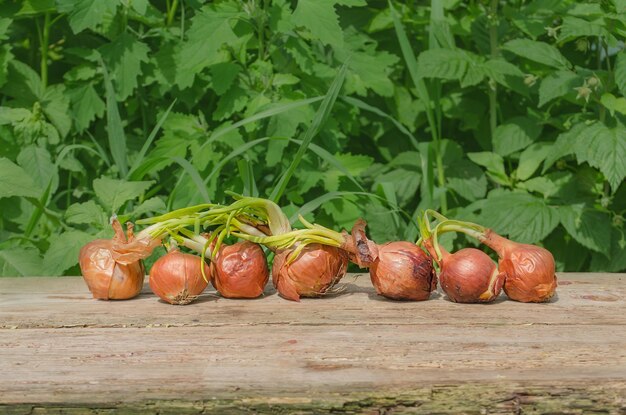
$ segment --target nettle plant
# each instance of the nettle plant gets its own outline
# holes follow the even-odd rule
[[[448,9],[430,7],[430,31],[423,41],[428,47],[414,61],[406,54],[408,68],[414,66],[414,78],[425,79],[427,90],[439,100],[431,106],[435,121],[429,123],[437,133],[431,144],[437,163],[434,167],[435,185],[445,196],[432,199],[430,206],[453,204],[450,215],[483,223],[519,241],[529,243],[541,242],[555,254],[559,269],[620,271],[626,267],[626,239],[623,229],[626,189],[623,184],[626,173],[626,98],[626,54],[624,50],[626,2],[547,1],[524,2],[447,2]],[[421,30],[419,23],[413,30]]]
[[[623,182],[626,168],[624,116],[626,112],[625,6],[622,1],[468,1],[395,2],[354,0],[230,0],[209,2],[198,0],[4,0],[0,4],[0,275],[77,275],[78,249],[91,239],[110,236],[109,216],[117,212],[121,221],[207,201],[230,202],[226,190],[275,200],[295,222],[299,214],[332,228],[349,227],[359,217],[365,218],[376,241],[417,239],[415,219],[420,209],[438,209],[448,216],[481,222],[520,242],[541,243],[554,252],[560,270],[625,270],[623,222],[626,200]],[[447,250],[467,242],[443,238]]]

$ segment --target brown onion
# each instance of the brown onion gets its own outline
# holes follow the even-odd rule
[[[289,263],[289,257],[293,251],[293,248],[276,253],[272,269],[272,277],[273,283],[282,297],[295,301],[299,301],[301,297],[319,297],[329,292],[336,283],[346,274],[348,261],[346,252],[333,246],[314,243],[305,246],[297,257]]]
[[[223,297],[230,298],[255,298],[262,295],[269,278],[269,272],[264,252],[258,244],[246,241],[236,243],[232,245],[222,245],[219,250],[216,257],[211,266],[211,282],[216,289]]]
[[[544,302],[550,300],[556,291],[557,283],[555,271],[555,263],[553,255],[546,249],[538,246],[518,243],[505,238],[488,229],[480,240],[496,251],[499,257],[499,270],[505,274],[504,290],[507,296],[513,300],[523,302]]]
[[[147,238],[135,239],[133,232],[133,225],[128,222],[127,239],[117,218],[112,218],[112,224],[115,234],[113,239],[101,239],[92,241],[81,248],[79,256],[79,263],[83,277],[94,298],[105,300],[120,300],[133,298],[138,295],[143,286],[145,270],[141,260],[150,255],[154,247],[159,244],[159,240]]]
[[[465,248],[451,254],[442,249],[442,258],[440,262],[441,270],[439,276],[440,286],[451,301],[462,303],[468,303],[491,302],[499,296],[504,280],[505,273],[499,271],[493,260],[484,252],[475,248]]]
[[[402,241],[385,243],[378,247],[377,257],[370,267],[370,274],[371,280],[378,294],[394,300],[412,300],[416,301],[427,300],[430,296],[431,291],[436,290],[437,282],[432,261],[424,251],[413,243]]]
[[[202,261],[200,257],[190,254],[183,253],[175,249],[158,259],[151,268],[149,283],[153,292],[163,300],[171,304],[180,305],[184,305],[189,303],[196,299],[198,295],[204,291],[208,284],[202,274],[202,267],[204,265],[205,275],[210,275],[210,270],[207,264]]]

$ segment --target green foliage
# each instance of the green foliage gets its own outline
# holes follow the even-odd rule
[[[4,0],[0,15],[0,275],[76,275],[78,249],[92,238],[112,236],[108,218],[114,213],[126,220],[206,201],[228,202],[227,190],[276,199],[294,221],[298,213],[332,228],[350,227],[360,215],[368,221],[371,235],[375,240],[415,239],[417,232],[413,219],[420,208],[440,209],[448,216],[477,221],[517,240],[544,245],[554,253],[560,271],[625,271],[626,153],[626,9],[622,1],[447,1],[417,2],[345,0],[156,1],[144,0]],[[467,242],[457,237],[456,248]]]

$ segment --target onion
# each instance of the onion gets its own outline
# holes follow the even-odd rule
[[[190,254],[182,253],[176,249],[174,249],[158,259],[153,265],[150,271],[149,285],[153,292],[163,300],[171,304],[180,305],[184,305],[189,303],[196,299],[198,295],[204,291],[208,284],[205,280],[202,273],[202,267],[204,267],[205,275],[209,275],[209,267],[197,256]]]
[[[468,303],[491,302],[499,296],[504,280],[505,273],[498,271],[496,265],[486,253],[476,248],[465,248],[451,254],[442,249],[441,270],[439,276],[439,281],[443,290],[452,301],[462,303]]]
[[[513,300],[523,302],[545,302],[551,299],[555,293],[557,282],[555,271],[555,263],[553,255],[546,249],[538,246],[514,242],[497,234],[488,228],[479,239],[488,246],[495,250],[499,257],[499,268],[505,275],[504,290],[507,296]]]
[[[394,300],[411,300],[416,301],[427,300],[430,296],[431,291],[436,290],[437,282],[432,261],[423,250],[413,243],[402,241],[385,243],[378,247],[378,256],[370,267],[370,274],[371,280],[378,294]]]
[[[264,252],[258,244],[245,241],[236,243],[232,245],[222,245],[219,250],[216,257],[211,266],[211,282],[216,289],[223,297],[230,298],[256,298],[263,294],[264,289],[269,277],[269,272]]]
[[[290,257],[294,252],[294,247],[279,252],[275,255],[272,270],[272,277],[273,283],[282,297],[295,301],[299,301],[301,297],[319,297],[329,292],[338,281],[346,274],[348,261],[346,253],[337,247],[315,243],[306,245],[290,263]]]
[[[79,265],[84,279],[94,298],[105,300],[120,300],[133,298],[138,295],[142,288],[145,272],[141,259],[149,256],[155,246],[159,246],[160,240],[146,237],[135,238],[132,223],[127,224],[128,240],[117,218],[113,217],[111,223],[115,233],[113,239],[101,239],[92,241],[81,248],[79,255]]]
[[[504,275],[504,281],[503,288],[508,297],[515,301],[526,302],[544,302],[550,300],[555,293],[557,282],[555,271],[555,263],[553,255],[547,249],[534,245],[517,243],[499,235],[492,230],[474,223],[447,219],[443,215],[428,209],[424,214],[424,219],[420,221],[420,230],[424,238],[430,238],[429,220],[427,216],[432,215],[441,221],[436,228],[433,238],[436,239],[438,233],[451,232],[462,232],[477,239],[494,250],[499,256],[498,268]]]

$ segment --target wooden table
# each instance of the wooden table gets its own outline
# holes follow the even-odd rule
[[[158,300],[147,288],[138,298],[124,302],[92,300],[81,278],[0,278],[0,413],[104,413],[242,413],[481,413],[626,413],[626,274],[560,274],[557,299],[547,304],[524,304],[502,299],[487,305],[459,305],[448,301],[436,293],[429,302],[391,302],[376,296],[367,275],[356,274],[344,277],[344,292],[321,299],[310,299],[297,303],[283,300],[268,288],[266,297],[255,300],[227,300],[209,292],[189,306],[172,306]]]

